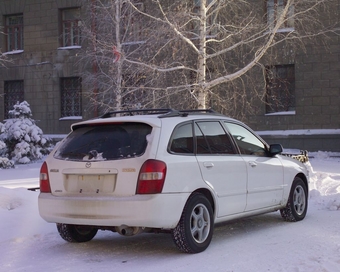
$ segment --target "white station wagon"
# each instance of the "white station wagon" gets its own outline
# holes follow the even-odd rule
[[[135,235],[144,232],[170,232],[174,242],[180,250],[189,253],[203,252],[210,244],[215,223],[279,210],[285,221],[299,221],[305,218],[308,204],[308,173],[303,163],[289,157],[281,155],[282,146],[278,144],[268,145],[248,127],[240,122],[209,110],[196,110],[181,111],[162,109],[110,112],[100,118],[73,124],[70,133],[51,153],[41,167],[40,178],[39,213],[48,222],[56,223],[58,231],[62,238],[69,242],[85,242],[91,240],[99,230],[110,230],[126,236]]]

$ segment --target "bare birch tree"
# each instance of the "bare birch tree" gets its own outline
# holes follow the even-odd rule
[[[5,55],[0,51],[0,67],[4,66],[6,61]]]
[[[130,104],[135,105],[137,101],[142,107],[157,106],[204,108],[215,106],[228,113],[238,110],[236,104],[246,108],[254,97],[263,99],[264,95],[263,77],[264,63],[286,58],[292,59],[298,47],[303,50],[304,40],[333,31],[331,23],[322,21],[321,14],[327,14],[327,7],[331,0],[258,0],[254,1],[236,0],[142,0],[138,1],[126,0],[91,0],[91,15],[96,14],[86,32],[88,46],[86,50],[87,60],[92,59],[93,70],[88,77],[97,90],[91,93],[91,99],[102,106],[119,109],[129,97],[135,97]],[[143,77],[143,83],[138,85],[138,77]],[[251,72],[258,68],[256,73]]]
[[[0,67],[4,67],[6,62],[8,62],[8,59],[7,59],[5,54],[4,53],[2,49],[4,49],[0,47]],[[2,32],[2,28],[0,28],[0,34],[5,34]]]
[[[139,41],[135,29],[135,21],[140,16],[138,12],[138,5],[131,6],[124,0],[105,1],[97,0],[85,0],[83,4],[85,16],[82,22],[82,36],[84,39],[82,48],[81,63],[85,69],[83,80],[87,90],[87,96],[90,102],[91,107],[94,108],[96,114],[116,109],[121,109],[124,102],[127,102],[129,94],[137,94],[142,81],[142,76],[138,67],[131,69],[131,65],[125,61],[135,50],[143,42]]]

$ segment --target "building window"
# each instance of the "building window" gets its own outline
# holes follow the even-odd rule
[[[266,103],[266,113],[270,113],[290,111],[295,111],[295,70],[294,65],[278,65],[276,66],[270,66],[266,67]]]
[[[82,101],[81,78],[77,77],[72,77],[68,78],[62,78],[60,79],[61,101],[61,117],[73,117],[78,116],[76,117],[82,116]]]
[[[215,20],[216,22],[218,12],[214,12],[216,13],[207,14],[207,19],[206,26],[207,36],[213,36],[217,35],[217,29],[215,26]],[[200,21],[196,19],[197,20],[193,20],[191,24],[192,31],[198,35],[199,35]],[[200,13],[201,0],[193,0],[193,11],[194,13],[199,15]],[[206,0],[206,4],[207,6],[211,4],[212,0]]]
[[[80,8],[74,8],[70,9],[65,9],[61,10],[61,44],[63,47],[76,46],[80,46],[81,44],[81,31]]]
[[[123,32],[123,36],[125,37],[125,43],[134,42],[140,42],[142,39],[142,21],[143,19],[140,13],[131,7],[131,5],[129,4],[124,3],[123,6],[122,10],[121,23],[121,28]],[[135,1],[133,4],[136,8],[142,12],[144,12],[145,11],[143,2]]]
[[[283,11],[287,4],[287,0],[267,0],[267,20],[268,24],[271,29],[275,26],[277,19],[282,15]],[[290,29],[294,28],[294,17],[293,19],[294,11],[294,5],[291,5],[288,11],[285,19],[280,29]]]
[[[5,33],[7,36],[7,42],[6,47],[7,51],[19,50],[23,50],[23,16],[22,14],[20,15],[16,15],[6,16],[5,19]]]
[[[13,109],[14,105],[18,102],[20,103],[24,101],[24,81],[22,80],[19,80],[15,81],[5,81],[4,84],[4,113],[5,119],[9,118],[9,111]]]
[[[122,85],[122,89],[124,93],[123,98],[123,104],[130,107],[140,108],[140,104],[143,100],[147,94],[147,91],[143,89],[146,83],[146,76],[143,74],[136,73],[134,74],[124,74],[123,76]]]

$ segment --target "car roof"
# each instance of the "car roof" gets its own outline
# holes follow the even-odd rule
[[[125,110],[108,112],[97,118],[73,124],[71,127],[73,129],[77,127],[85,125],[98,124],[104,124],[116,122],[144,122],[149,124],[153,126],[161,126],[162,121],[176,124],[185,121],[195,120],[202,119],[200,120],[209,119],[222,119],[240,123],[242,122],[231,118],[210,109],[188,110],[161,109],[137,109],[135,110]]]

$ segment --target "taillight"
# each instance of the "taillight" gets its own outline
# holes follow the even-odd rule
[[[48,168],[46,162],[44,162],[41,167],[40,174],[40,192],[47,193],[51,193],[50,183],[49,181]]]
[[[154,194],[161,193],[163,188],[164,183],[166,174],[166,165],[164,162],[156,160],[151,159],[146,161],[145,161],[141,168],[138,178],[136,193],[137,194]]]

